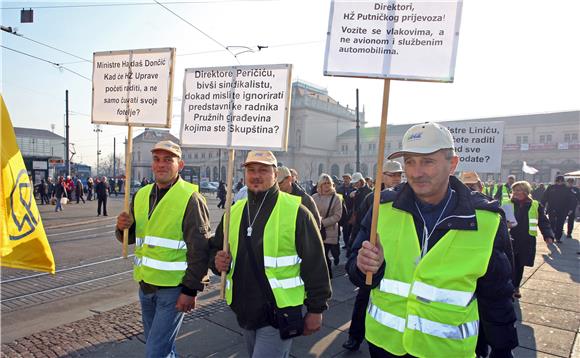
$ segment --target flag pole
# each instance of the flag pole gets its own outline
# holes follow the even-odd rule
[[[373,202],[372,219],[370,237],[370,241],[372,245],[376,245],[377,239],[378,212],[379,208],[381,191],[382,177],[382,169],[385,155],[384,151],[387,132],[387,120],[389,99],[390,87],[390,79],[385,79],[384,82],[383,97],[381,121],[379,136],[379,146],[377,160],[377,168]],[[366,272],[366,284],[370,286],[372,283],[372,272]]]

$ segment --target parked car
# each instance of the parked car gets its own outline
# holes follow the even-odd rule
[[[215,186],[210,182],[201,182],[200,185],[200,190],[201,192],[212,193],[217,192],[217,186]]]

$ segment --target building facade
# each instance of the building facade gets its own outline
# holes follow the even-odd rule
[[[14,127],[16,139],[29,175],[34,184],[39,184],[41,179],[46,179],[50,176],[56,176],[56,166],[64,162],[65,142],[65,138],[47,130],[18,127]]]
[[[287,151],[275,153],[280,163],[297,170],[302,180],[316,180],[322,172],[339,177],[345,173],[353,173],[356,169],[356,111],[339,103],[330,97],[327,90],[301,81],[293,83]],[[503,181],[510,173],[531,182],[551,182],[556,174],[580,169],[580,111],[561,112],[486,118],[476,118],[450,122],[486,122],[499,121],[504,123],[501,173],[480,173],[483,180]],[[200,180],[214,181],[225,180],[228,159],[226,150],[199,148],[183,148],[183,158],[189,171],[199,173]],[[149,153],[156,141],[170,139],[178,143],[178,139],[165,130],[148,129],[134,139],[133,170],[135,180],[152,177]],[[366,127],[365,114],[363,110],[357,114],[360,122],[359,139],[360,170],[364,176],[374,177],[376,173],[379,127]],[[412,124],[388,125],[385,146],[385,156],[400,149],[402,136]],[[244,177],[241,165],[248,151],[236,150],[234,180]],[[529,175],[522,172],[523,161],[540,171],[534,175]]]

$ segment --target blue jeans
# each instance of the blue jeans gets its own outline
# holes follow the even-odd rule
[[[255,330],[244,330],[243,334],[245,339],[249,355],[252,358],[288,358],[289,356],[293,339],[281,340],[278,329],[271,326],[266,326]]]
[[[146,358],[176,357],[175,348],[175,341],[183,320],[184,313],[176,310],[175,306],[178,298],[181,293],[181,287],[159,289],[157,292],[146,294],[140,289],[139,294],[141,305],[144,334],[146,341]]]

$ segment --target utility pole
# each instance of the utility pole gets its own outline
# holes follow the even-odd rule
[[[64,154],[65,158],[65,166],[66,176],[70,176],[70,169],[69,148],[69,121],[68,90],[66,90],[65,93],[65,150]]]
[[[221,182],[221,153],[221,149],[218,149],[218,174],[219,182]]]
[[[99,133],[103,131],[100,129],[100,125],[96,124],[95,127],[93,131],[97,133],[97,169],[96,173],[98,177],[99,173],[99,162],[101,151],[100,152],[99,137]]]
[[[356,92],[356,172],[360,172],[360,130],[359,111],[359,91],[357,87]]]
[[[114,136],[113,154],[113,178],[116,178],[116,139]]]

